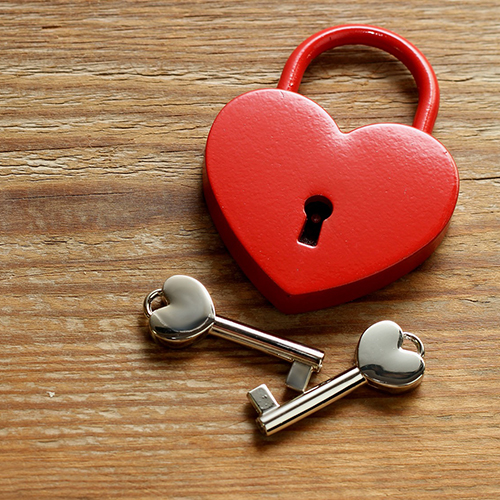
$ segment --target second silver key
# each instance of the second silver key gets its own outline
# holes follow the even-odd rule
[[[267,353],[292,363],[286,382],[287,386],[298,391],[304,391],[313,372],[320,372],[324,356],[322,351],[263,332],[216,315],[212,300],[206,288],[198,281],[188,276],[176,275],[167,279],[162,288],[148,294],[144,302],[144,311],[149,320],[149,329],[154,339],[167,347],[181,348],[191,344],[209,333]],[[167,302],[163,307],[153,310],[152,303],[157,297]]]
[[[421,381],[425,371],[424,354],[424,346],[418,337],[410,333],[403,332],[397,324],[391,321],[382,321],[373,325],[364,332],[359,341],[356,356],[356,366],[340,375],[322,383],[283,405],[279,405],[268,388],[264,384],[249,392],[248,397],[259,414],[256,421],[259,428],[265,435],[271,435],[330,404],[366,383],[374,387],[392,392],[402,392],[416,387]],[[405,338],[417,346],[417,352],[409,351],[401,347]]]

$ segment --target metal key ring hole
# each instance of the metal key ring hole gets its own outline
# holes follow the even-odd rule
[[[147,318],[151,317],[153,313],[153,310],[152,305],[153,301],[159,298],[163,301],[165,301],[166,300],[162,289],[156,289],[149,293],[146,297],[144,301],[143,306],[144,312]]]
[[[417,350],[417,353],[423,358],[425,355],[425,349],[423,344],[421,340],[415,335],[411,333],[405,332],[403,332],[403,338],[407,340],[408,340],[414,344]]]

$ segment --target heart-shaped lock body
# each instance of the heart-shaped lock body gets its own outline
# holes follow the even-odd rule
[[[444,236],[458,197],[458,173],[452,157],[444,147],[430,135],[438,111],[439,95],[436,77],[425,57],[408,41],[383,29],[364,26],[343,26],[322,31],[301,44],[287,61],[278,88],[252,91],[237,97],[225,106],[214,122],[207,141],[204,175],[204,193],[211,215],[224,242],[239,265],[259,290],[282,312],[294,313],[318,309],[352,300],[384,286],[402,276],[424,261],[436,248]],[[400,124],[377,124],[364,126],[348,133],[342,133],[329,114],[313,101],[296,93],[303,74],[311,60],[325,50],[341,45],[358,43],[378,47],[398,57],[414,74],[419,92],[419,102],[413,127]],[[310,215],[307,207],[320,207]]]
[[[357,351],[357,366],[370,385],[393,392],[400,392],[411,389],[420,383],[425,371],[425,364],[423,358],[424,352],[422,343],[414,335],[402,332],[401,328],[395,323],[391,321],[381,321],[371,326],[364,332],[359,341]],[[401,348],[405,337],[413,342],[417,341],[418,353]]]

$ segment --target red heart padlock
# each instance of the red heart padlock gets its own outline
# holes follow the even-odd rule
[[[435,74],[422,53],[405,39],[384,29],[367,26],[340,26],[322,31],[303,42],[292,54],[286,64],[277,89],[265,89],[248,92],[229,102],[215,119],[207,141],[204,177],[204,192],[211,215],[224,242],[238,263],[257,288],[282,312],[292,313],[314,310],[349,301],[386,285],[407,273],[425,260],[441,242],[456,204],[459,184],[456,166],[449,152],[430,135],[438,111],[439,91]],[[297,93],[303,73],[311,61],[323,51],[346,44],[364,44],[382,49],[394,55],[408,67],[417,82],[419,101],[413,127],[400,124],[372,124],[344,134],[325,110],[309,99]]]

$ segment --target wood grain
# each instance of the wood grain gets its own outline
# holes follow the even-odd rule
[[[13,498],[333,498],[495,499],[500,496],[499,335],[499,170],[500,6],[496,0],[305,1],[39,1],[2,1],[0,5],[0,207],[0,391],[0,498]],[[212,224],[200,190],[205,138],[218,111],[232,98],[248,90],[275,86],[287,56],[302,40],[321,29],[346,22],[380,25],[408,38],[427,55],[439,78],[442,100],[434,135],[452,152],[461,173],[461,193],[449,232],[439,250],[414,272],[366,298],[327,310],[288,317],[278,312],[258,293],[229,256]],[[325,350],[327,362],[316,382],[349,368],[360,332],[379,319],[392,319],[422,338],[428,350],[425,382],[413,393],[393,397],[365,387],[278,435],[266,439],[256,431],[245,392],[265,381],[282,401],[292,395],[282,390],[287,364],[212,337],[183,351],[166,352],[150,341],[141,308],[144,296],[174,273],[190,274],[205,283],[222,315]],[[309,67],[300,90],[326,108],[345,131],[378,120],[411,124],[418,97],[411,76],[402,65],[381,51],[347,46],[322,55]]]

